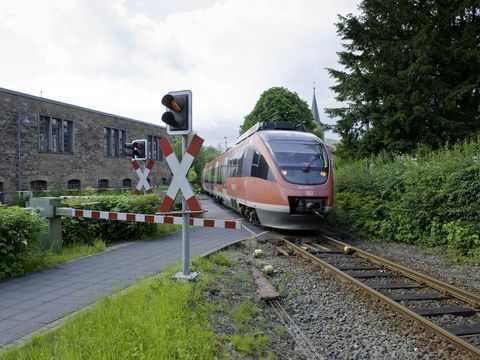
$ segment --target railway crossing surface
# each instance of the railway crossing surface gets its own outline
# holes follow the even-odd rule
[[[37,331],[53,326],[60,319],[67,315],[91,304],[102,297],[133,284],[141,278],[159,273],[166,265],[181,261],[182,233],[178,232],[157,240],[140,241],[117,246],[105,252],[59,265],[53,268],[36,272],[0,283],[0,348],[5,345],[19,341]],[[251,236],[251,232],[244,229],[237,230],[217,228],[198,227],[190,229],[192,256],[205,255],[225,246],[242,240]],[[207,216],[219,219],[230,219],[237,217],[234,213],[219,206],[208,198],[202,198],[202,208],[208,209]]]

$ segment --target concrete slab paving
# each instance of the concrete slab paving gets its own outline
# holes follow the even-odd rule
[[[160,273],[166,265],[182,262],[182,233],[178,232],[159,239],[129,243],[96,255],[76,260],[0,283],[0,347],[13,343],[73,312],[89,305],[101,298],[133,284],[143,278]],[[217,229],[196,227],[190,229],[191,257],[207,254],[222,247],[250,237],[252,233],[246,230]],[[204,218],[221,219],[239,218],[236,214],[217,204],[204,196],[201,200],[202,207],[209,209]]]

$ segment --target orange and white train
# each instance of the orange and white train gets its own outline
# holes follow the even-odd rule
[[[202,175],[202,187],[204,191],[248,218],[251,222],[274,228],[291,229],[313,229],[318,228],[320,217],[333,208],[333,178],[331,157],[323,141],[316,136],[287,122],[263,122],[257,124],[239,138],[234,146],[223,153],[213,161],[205,165]]]

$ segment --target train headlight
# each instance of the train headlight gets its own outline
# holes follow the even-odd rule
[[[287,176],[288,174],[288,173],[287,169],[282,169],[281,172],[283,176]]]
[[[327,177],[328,173],[326,171],[322,170],[321,172],[320,170],[320,176],[323,177]]]

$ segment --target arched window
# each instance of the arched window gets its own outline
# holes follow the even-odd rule
[[[72,180],[68,180],[67,185],[67,189],[70,190],[77,190],[81,189],[81,181],[77,179],[70,179]]]
[[[0,182],[0,202],[3,203],[4,201],[4,183],[2,182]]]
[[[109,185],[109,180],[107,179],[101,179],[99,180],[98,181],[98,191],[101,192],[106,191],[108,189]]]
[[[30,190],[33,192],[38,192],[47,190],[47,182],[42,180],[35,180],[30,182]]]
[[[132,185],[132,180],[128,178],[126,178],[122,180],[122,188],[127,189],[131,189]]]

